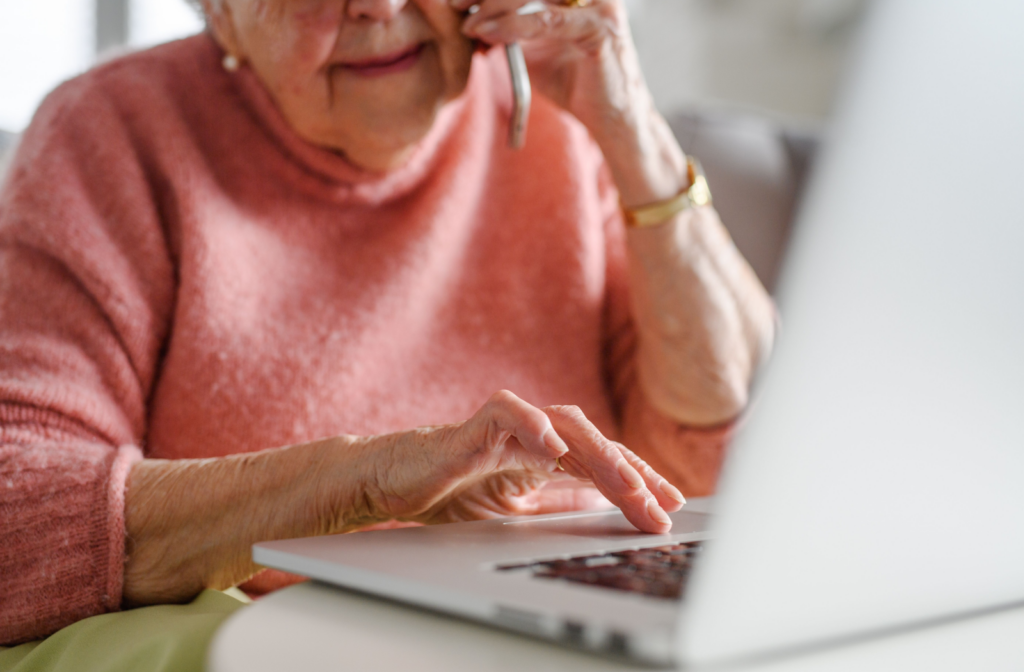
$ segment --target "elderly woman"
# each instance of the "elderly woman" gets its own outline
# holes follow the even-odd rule
[[[289,581],[253,565],[249,548],[255,541],[350,531],[388,521],[431,523],[587,507],[609,499],[642,531],[665,532],[683,496],[711,491],[730,423],[744,406],[752,373],[770,349],[775,315],[770,300],[709,206],[684,208],[695,173],[653,104],[639,68],[621,0],[547,2],[540,11],[520,12],[521,0],[446,0],[204,0],[208,33],[109,62],[60,87],[43,104],[22,141],[0,199],[0,504],[2,515],[0,644],[41,638],[80,619],[129,606],[189,601],[205,588],[243,587],[259,593]],[[518,152],[505,147],[512,93],[504,51],[489,46],[521,41],[537,92],[526,147]],[[569,475],[593,487],[558,487]]]

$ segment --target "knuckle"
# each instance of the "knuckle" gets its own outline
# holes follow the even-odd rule
[[[608,440],[608,447],[620,453],[624,457],[628,459],[634,455],[621,443],[616,441]]]
[[[459,456],[472,458],[489,452],[503,443],[502,431],[486,404],[483,409],[467,422],[452,426],[451,430],[441,435],[444,445],[449,446],[449,452]]]
[[[585,418],[585,415],[579,407],[575,405],[556,405],[549,407],[549,408],[556,413],[565,417],[576,419]]]
[[[621,443],[617,443],[616,445],[618,449],[625,458],[633,464],[633,466],[639,470],[651,470],[650,466],[640,457]]]
[[[636,453],[631,450],[621,442],[614,441],[612,442],[617,450],[625,457],[634,463],[646,465],[646,462],[636,455]]]
[[[620,15],[620,9],[617,5],[617,3],[604,2],[595,4],[595,12],[600,19],[606,21],[614,21],[618,19]]]
[[[552,20],[550,11],[545,11],[531,16],[525,23],[526,29],[526,37],[531,38],[540,38],[545,36],[552,30]]]
[[[494,393],[490,398],[488,403],[499,406],[506,406],[512,404],[517,398],[512,392],[506,389],[502,389]]]
[[[550,28],[557,29],[566,25],[568,21],[568,13],[565,11],[549,11],[545,12],[545,22]]]

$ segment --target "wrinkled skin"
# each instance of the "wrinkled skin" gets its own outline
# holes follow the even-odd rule
[[[461,16],[441,0],[223,0],[205,3],[212,31],[225,50],[244,61],[258,74],[292,128],[307,141],[342,152],[355,164],[372,171],[384,171],[401,165],[415,146],[429,131],[440,109],[463,92],[467,82],[473,50],[473,41],[460,32]],[[411,69],[381,77],[366,77],[345,66],[400,51],[418,44],[425,45],[423,54]]]
[[[665,512],[677,510],[684,504],[681,494],[626,448],[605,438],[576,407],[535,408],[506,390],[496,394],[467,422],[372,437],[342,436],[306,444],[209,460],[143,460],[132,469],[126,495],[126,525],[130,546],[125,570],[124,599],[133,604],[184,601],[206,587],[224,588],[240,583],[260,569],[251,560],[250,547],[256,541],[344,532],[393,519],[433,523],[586,508],[609,503],[621,507],[628,519],[641,530],[661,534],[672,526]],[[551,489],[540,486],[576,477],[595,487]],[[566,472],[557,470],[556,456]]]
[[[424,428],[386,438],[381,459],[374,455],[377,472],[370,489],[379,517],[433,523],[527,514],[586,507],[609,501],[618,506],[639,529],[656,533],[668,531],[671,523],[663,511],[677,511],[684,502],[682,494],[620,443],[607,440],[577,407],[559,406],[537,410],[508,391],[501,391],[465,423],[435,428]],[[540,488],[545,484],[573,477],[594,485],[594,489]],[[556,456],[564,471],[557,470]]]
[[[296,132],[310,142],[335,149],[369,171],[383,171],[399,166],[429,130],[439,110],[465,90],[475,39],[490,45],[522,40],[527,53],[533,86],[583,121],[601,145],[627,206],[645,203],[674,195],[686,181],[684,156],[654,105],[643,79],[621,0],[597,0],[585,8],[567,8],[550,2],[542,12],[520,16],[515,11],[529,0],[484,0],[472,17],[467,12],[473,0],[282,0],[206,0],[207,13],[216,39],[257,73]],[[369,77],[347,66],[402,50],[417,44],[427,45],[422,56],[410,70],[385,76]]]

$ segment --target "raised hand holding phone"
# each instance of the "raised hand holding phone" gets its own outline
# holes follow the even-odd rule
[[[453,9],[464,11],[477,7],[463,22],[463,34],[489,45],[520,44],[529,67],[531,89],[571,114],[586,127],[606,158],[624,207],[639,207],[674,197],[689,185],[686,158],[664,119],[658,112],[644,79],[630,31],[624,0],[449,0]]]

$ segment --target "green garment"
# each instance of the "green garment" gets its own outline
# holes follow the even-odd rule
[[[240,591],[232,589],[226,592],[205,590],[188,605],[159,605],[90,617],[64,628],[46,639],[0,650],[0,672],[199,672],[205,669],[205,661],[210,642],[218,627],[234,612],[250,600]]]

